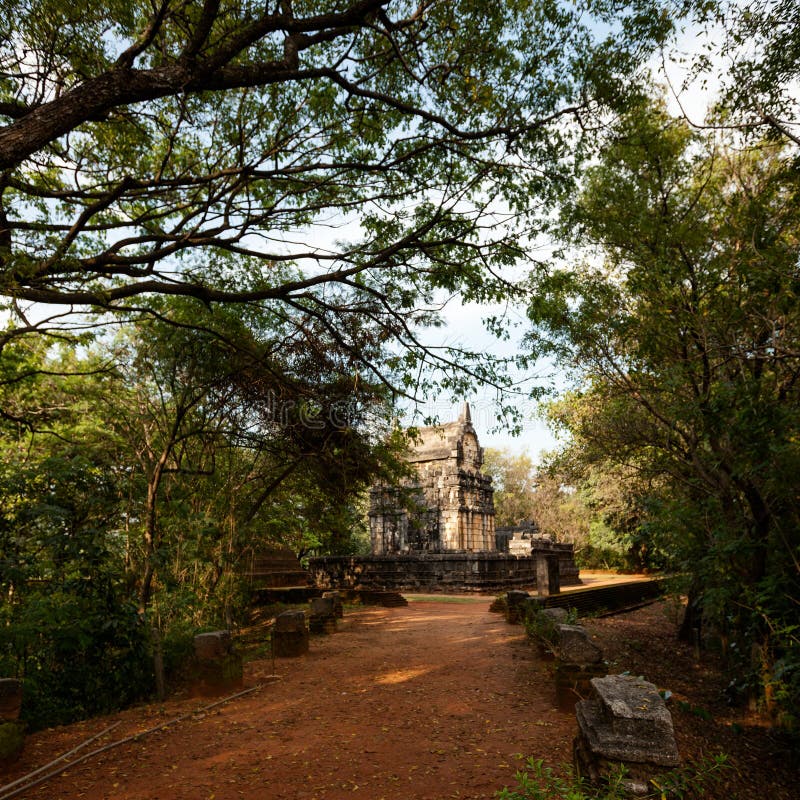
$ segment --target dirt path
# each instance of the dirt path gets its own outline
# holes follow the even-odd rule
[[[449,798],[488,800],[497,789],[512,783],[517,753],[544,758],[551,766],[569,761],[576,719],[555,709],[552,675],[525,640],[521,626],[508,626],[500,615],[488,613],[488,601],[467,603],[417,602],[406,608],[365,610],[349,613],[334,636],[312,638],[311,654],[303,658],[278,660],[276,670],[282,679],[218,709],[102,755],[23,795],[30,799],[199,800],[239,800],[243,798],[278,800],[438,800]],[[123,724],[112,734],[115,739],[183,713],[198,705],[196,700],[147,707],[30,737],[23,761],[9,778],[33,769],[119,718]],[[253,685],[272,671],[270,661],[249,663],[245,685]]]

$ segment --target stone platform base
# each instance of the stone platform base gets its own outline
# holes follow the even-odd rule
[[[298,586],[296,587],[262,588],[254,589],[251,594],[253,605],[259,606],[280,603],[288,605],[306,604],[313,598],[322,596],[323,589],[310,586]]]
[[[537,546],[530,557],[518,557],[498,552],[461,552],[325,557],[310,559],[309,571],[316,586],[326,589],[355,590],[388,590],[433,593],[495,593],[515,588],[535,589],[537,585],[536,555],[540,552],[559,555],[560,581],[562,585],[580,585],[577,566],[574,561],[572,544],[543,543],[541,547]]]

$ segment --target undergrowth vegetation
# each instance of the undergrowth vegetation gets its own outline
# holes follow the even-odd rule
[[[626,768],[621,764],[611,770],[601,787],[593,786],[576,774],[571,766],[565,765],[558,773],[542,761],[531,757],[526,760],[524,767],[515,773],[515,786],[503,788],[495,794],[495,800],[625,800],[631,796],[631,788]],[[723,754],[704,760],[698,764],[685,766],[651,779],[649,791],[645,794],[636,793],[638,797],[654,800],[703,800],[706,787],[719,781],[721,773],[727,768],[727,758]]]

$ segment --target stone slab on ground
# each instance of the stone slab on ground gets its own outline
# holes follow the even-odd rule
[[[671,716],[655,685],[640,678],[622,675],[591,679],[592,692],[589,698],[578,703],[576,709],[580,737],[584,738],[593,755],[625,763],[644,763],[667,767],[677,766],[680,760],[675,739]]]

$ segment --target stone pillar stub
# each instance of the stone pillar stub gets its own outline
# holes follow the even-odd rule
[[[274,631],[279,632],[296,632],[306,630],[306,615],[304,611],[300,610],[287,610],[278,615],[275,619]]]
[[[558,554],[540,553],[536,555],[537,587],[537,591],[540,596],[548,596],[560,593],[560,573],[559,558]]]
[[[311,598],[310,604],[309,628],[312,633],[334,633],[336,630],[336,619],[334,597],[327,597]]]
[[[243,675],[243,665],[241,655],[235,651],[229,631],[222,630],[201,634],[194,636],[194,645],[197,668],[197,688],[202,693],[238,688],[242,685]]]
[[[324,596],[317,598],[311,598],[310,603],[311,615],[326,616],[334,616],[335,612],[334,596]]]
[[[278,657],[297,657],[303,655],[309,651],[309,632],[306,623],[306,615],[304,611],[298,610],[287,610],[276,617],[272,635],[273,656]]]
[[[339,591],[325,591],[322,596],[325,600],[329,598],[333,600],[334,610],[334,615],[338,618],[343,618],[344,615],[342,598]]]

